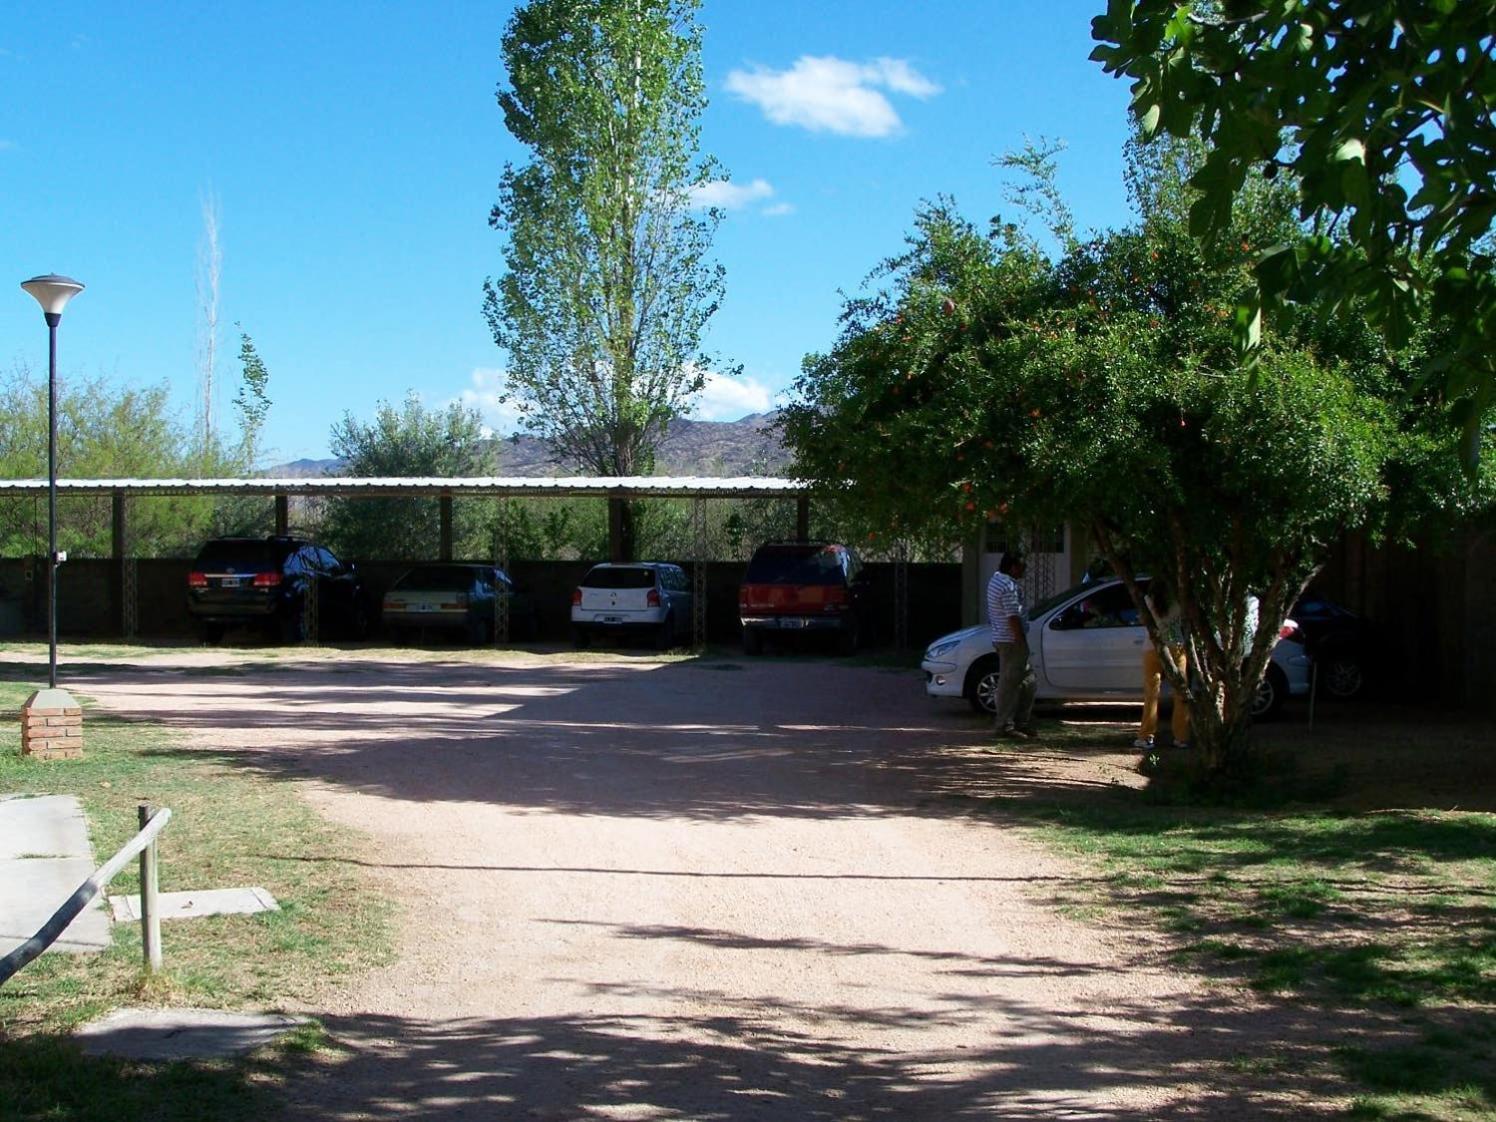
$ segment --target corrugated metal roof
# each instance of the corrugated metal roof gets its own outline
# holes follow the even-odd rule
[[[442,478],[355,477],[214,479],[58,479],[59,495],[109,495],[115,493],[146,495],[230,494],[308,496],[487,496],[700,497],[704,498],[755,497],[795,497],[809,493],[809,485],[799,480],[759,477],[488,477]],[[0,480],[0,496],[47,493],[48,480]]]

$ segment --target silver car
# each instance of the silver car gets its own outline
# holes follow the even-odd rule
[[[1028,614],[1027,632],[1039,700],[1142,700],[1141,650],[1149,638],[1125,584],[1116,578],[1082,584],[1038,603]],[[992,644],[990,626],[984,624],[942,636],[927,647],[922,662],[929,697],[965,698],[977,711],[993,713],[999,660]],[[1311,661],[1292,621],[1287,621],[1252,706],[1252,716],[1263,719],[1275,715],[1287,697],[1309,693]]]
[[[652,639],[660,649],[667,649],[691,634],[692,598],[689,579],[678,565],[656,562],[604,563],[595,565],[572,594],[571,621],[574,644],[585,648],[593,638],[605,635],[618,637],[629,635]]]

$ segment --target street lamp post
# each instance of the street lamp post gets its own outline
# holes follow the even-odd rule
[[[57,688],[57,569],[61,559],[57,550],[56,461],[57,427],[56,348],[57,330],[63,310],[70,299],[85,287],[71,278],[49,273],[21,283],[21,287],[36,299],[41,306],[49,329],[49,430],[48,453],[49,509],[48,602],[49,628],[49,689]]]

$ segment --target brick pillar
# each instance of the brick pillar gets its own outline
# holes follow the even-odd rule
[[[22,707],[21,755],[44,760],[81,758],[83,754],[82,711],[70,694],[60,688],[35,691]]]

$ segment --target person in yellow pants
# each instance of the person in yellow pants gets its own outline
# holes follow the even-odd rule
[[[1162,683],[1162,660],[1158,650],[1150,640],[1145,643],[1142,660],[1143,684],[1143,712],[1138,736],[1133,746],[1145,750],[1153,749],[1158,722],[1158,706]],[[1158,624],[1160,637],[1172,655],[1181,673],[1187,677],[1187,671],[1181,613],[1166,587],[1156,579],[1148,594],[1148,600]],[[1172,704],[1171,730],[1174,747],[1189,747],[1190,718],[1187,700],[1176,693]]]

